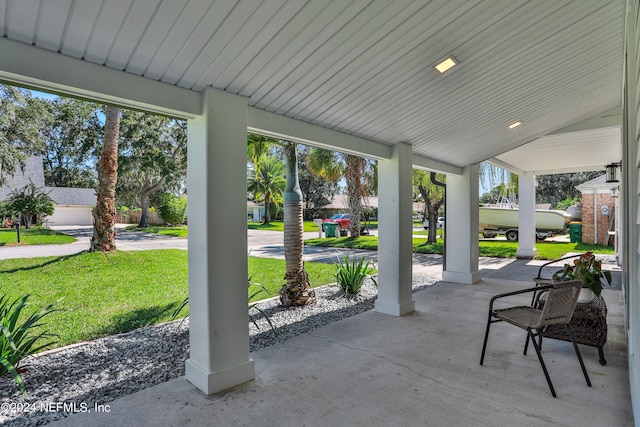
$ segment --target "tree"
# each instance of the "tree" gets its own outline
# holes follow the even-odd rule
[[[303,198],[298,179],[298,168],[296,144],[292,142],[285,142],[284,147],[286,158],[286,187],[284,193],[284,245],[286,265],[285,283],[282,287],[279,294],[281,303],[285,306],[298,306],[310,304],[316,300],[314,291],[304,268],[302,257],[304,249],[303,230]]]
[[[28,91],[0,83],[0,185],[5,184],[5,177],[14,173],[18,168],[23,166],[26,158],[32,155],[41,154],[44,144],[44,139],[42,133],[43,126],[46,119],[46,110],[43,101],[32,97]]]
[[[298,164],[298,172],[300,187],[303,194],[304,215],[304,219],[314,219],[322,217],[322,209],[337,192],[339,187],[337,182],[333,182],[328,180],[322,176],[312,173],[307,166],[308,157],[311,149],[308,147],[298,145],[299,149]]]
[[[142,211],[140,222],[137,227],[144,228],[148,226],[148,215],[150,204],[150,196],[162,189],[178,193],[186,175],[187,134],[185,121],[136,111],[124,110],[122,114],[120,136],[119,174],[121,178],[118,185],[118,201],[136,196]]]
[[[437,236],[436,235],[437,229],[436,225],[439,211],[445,200],[445,185],[439,180],[444,180],[444,175],[426,171],[413,169],[413,184],[419,195],[425,204],[429,226],[428,243],[436,243]]]
[[[260,161],[266,156],[271,148],[275,145],[280,145],[280,142],[270,137],[251,133],[248,133],[247,138],[247,155],[258,175],[259,172]]]
[[[100,108],[97,104],[86,101],[59,97],[47,102],[47,107],[49,119],[44,127],[43,134],[46,140],[46,149],[44,159],[45,181],[48,186],[61,187],[96,188],[96,176],[95,163],[99,154],[102,125],[100,121]]]
[[[536,198],[539,203],[550,203],[554,208],[563,201],[569,198],[575,199],[580,196],[580,192],[574,187],[604,174],[604,171],[593,171],[591,172],[585,172],[545,175],[536,176],[537,185],[536,192]]]
[[[30,228],[33,218],[36,218],[36,224],[41,224],[45,216],[52,215],[54,211],[54,203],[47,193],[37,188],[32,182],[21,189],[15,189],[10,193],[5,205],[5,210],[12,213],[18,217],[26,228]]]
[[[94,229],[90,244],[90,252],[99,251],[106,252],[116,250],[115,241],[116,234],[115,227],[115,192],[118,173],[118,148],[120,117],[120,109],[112,106],[106,106],[103,145],[98,165],[98,176],[97,203],[94,212]]]
[[[165,223],[174,225],[184,223],[187,205],[187,201],[186,197],[179,197],[166,192],[161,195],[159,204],[158,205],[158,211]]]
[[[496,195],[493,199],[491,196],[483,197],[484,203],[508,203],[513,204],[517,203],[518,193],[518,175],[493,164],[486,162],[481,162],[479,170],[479,180],[483,188],[491,188],[491,194]]]
[[[282,162],[277,157],[269,156],[260,161],[260,166],[256,174],[255,168],[248,171],[248,191],[253,192],[255,199],[264,198],[265,212],[264,223],[267,224],[271,222],[270,211],[270,206],[272,198],[284,195],[286,181],[285,176],[286,172]]]
[[[375,177],[374,173],[367,174],[367,169],[372,169],[371,163],[361,157],[331,151],[323,149],[313,149],[310,154],[307,163],[309,168],[312,172],[321,176],[333,182],[337,182],[344,176],[347,186],[347,193],[351,220],[349,230],[351,237],[358,238],[360,235],[360,221],[363,216],[362,198],[368,195],[370,186],[367,183],[369,177]]]

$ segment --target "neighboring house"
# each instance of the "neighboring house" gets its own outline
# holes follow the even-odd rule
[[[617,194],[618,188],[618,183],[606,183],[606,174],[591,180],[575,187],[582,193],[582,242],[592,244],[601,244],[605,245],[616,244],[617,250],[617,238],[619,207]]]
[[[23,170],[18,169],[13,176],[7,176],[6,186],[0,187],[0,201],[6,200],[11,192],[15,189],[19,190],[32,183],[41,191],[47,193],[54,203],[54,214],[45,218],[46,225],[92,225],[93,221],[92,210],[96,203],[97,197],[94,189],[61,187],[49,187],[45,186],[44,170],[42,158],[35,156],[27,159]]]
[[[326,204],[322,206],[323,218],[328,218],[334,214],[339,213],[349,213],[348,195],[344,194],[333,195],[331,200]],[[378,206],[378,196],[370,196],[368,197],[363,197],[362,202],[363,208],[372,208],[377,214]],[[414,202],[412,206],[413,212],[421,214],[424,210],[424,203],[420,202]]]
[[[325,219],[336,213],[349,213],[348,195],[344,194],[337,194],[339,195],[334,195],[330,201],[322,207],[323,216]],[[369,208],[374,209],[377,213],[378,205],[378,196],[362,197],[362,204],[364,208]],[[418,202],[414,202],[412,208],[414,212],[422,213],[424,209],[424,203]]]
[[[247,216],[251,218],[251,222],[260,222],[264,216],[265,208],[264,210],[264,205],[254,202],[250,200],[247,200]]]
[[[339,194],[333,196],[329,202],[322,207],[323,217],[328,218],[334,214],[339,213],[349,213],[348,195],[343,194]],[[378,206],[378,197],[366,197],[362,199],[362,204],[363,208],[372,208],[377,210]]]

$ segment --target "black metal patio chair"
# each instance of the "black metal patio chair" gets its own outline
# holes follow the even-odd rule
[[[583,281],[575,280],[544,285],[496,295],[490,301],[488,319],[480,363],[483,364],[491,324],[503,321],[525,330],[527,334],[524,350],[524,355],[526,355],[530,339],[533,344],[552,395],[556,398],[556,393],[552,383],[541,353],[541,341],[535,339],[542,336],[548,326],[564,326],[572,343],[582,369],[587,385],[591,388],[591,383],[579,350],[572,330],[569,324],[572,318]],[[494,309],[494,304],[496,300],[506,297],[522,294],[532,292],[536,295],[531,306],[515,306],[504,308]],[[544,304],[540,310],[539,299],[545,293],[545,300]]]

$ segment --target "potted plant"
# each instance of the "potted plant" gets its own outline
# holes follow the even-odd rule
[[[596,296],[600,296],[603,289],[603,284],[602,279],[605,279],[608,285],[611,285],[612,277],[610,271],[602,271],[602,261],[596,259],[592,252],[586,252],[573,261],[573,265],[566,263],[561,270],[556,271],[551,278],[555,281],[567,281],[579,279],[583,281],[583,289],[578,302],[590,302]]]

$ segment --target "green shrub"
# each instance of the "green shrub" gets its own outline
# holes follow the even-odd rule
[[[37,312],[30,315],[23,323],[19,323],[22,311],[26,307],[26,303],[30,295],[28,294],[10,304],[8,295],[3,295],[0,299],[0,375],[11,374],[25,396],[26,391],[23,381],[18,372],[18,366],[21,360],[53,343],[49,342],[42,344],[37,343],[42,339],[54,336],[46,332],[33,333],[34,329],[42,325],[37,322],[47,315],[55,311],[54,307],[59,301],[51,304]]]
[[[577,199],[577,198],[568,197],[568,198],[559,203],[558,204],[554,209],[566,211],[570,206],[574,205]]]
[[[369,260],[365,260],[364,256],[359,260],[354,256],[352,261],[347,253],[341,258],[336,265],[336,271],[335,276],[338,284],[343,291],[348,295],[354,295],[358,293],[363,285],[366,278],[370,277],[370,273],[374,272],[373,263]],[[377,282],[372,278],[373,282],[377,287]]]
[[[161,197],[159,206],[157,207],[160,215],[167,224],[180,224],[184,222],[187,206],[187,198],[175,196],[169,193],[164,193]]]

